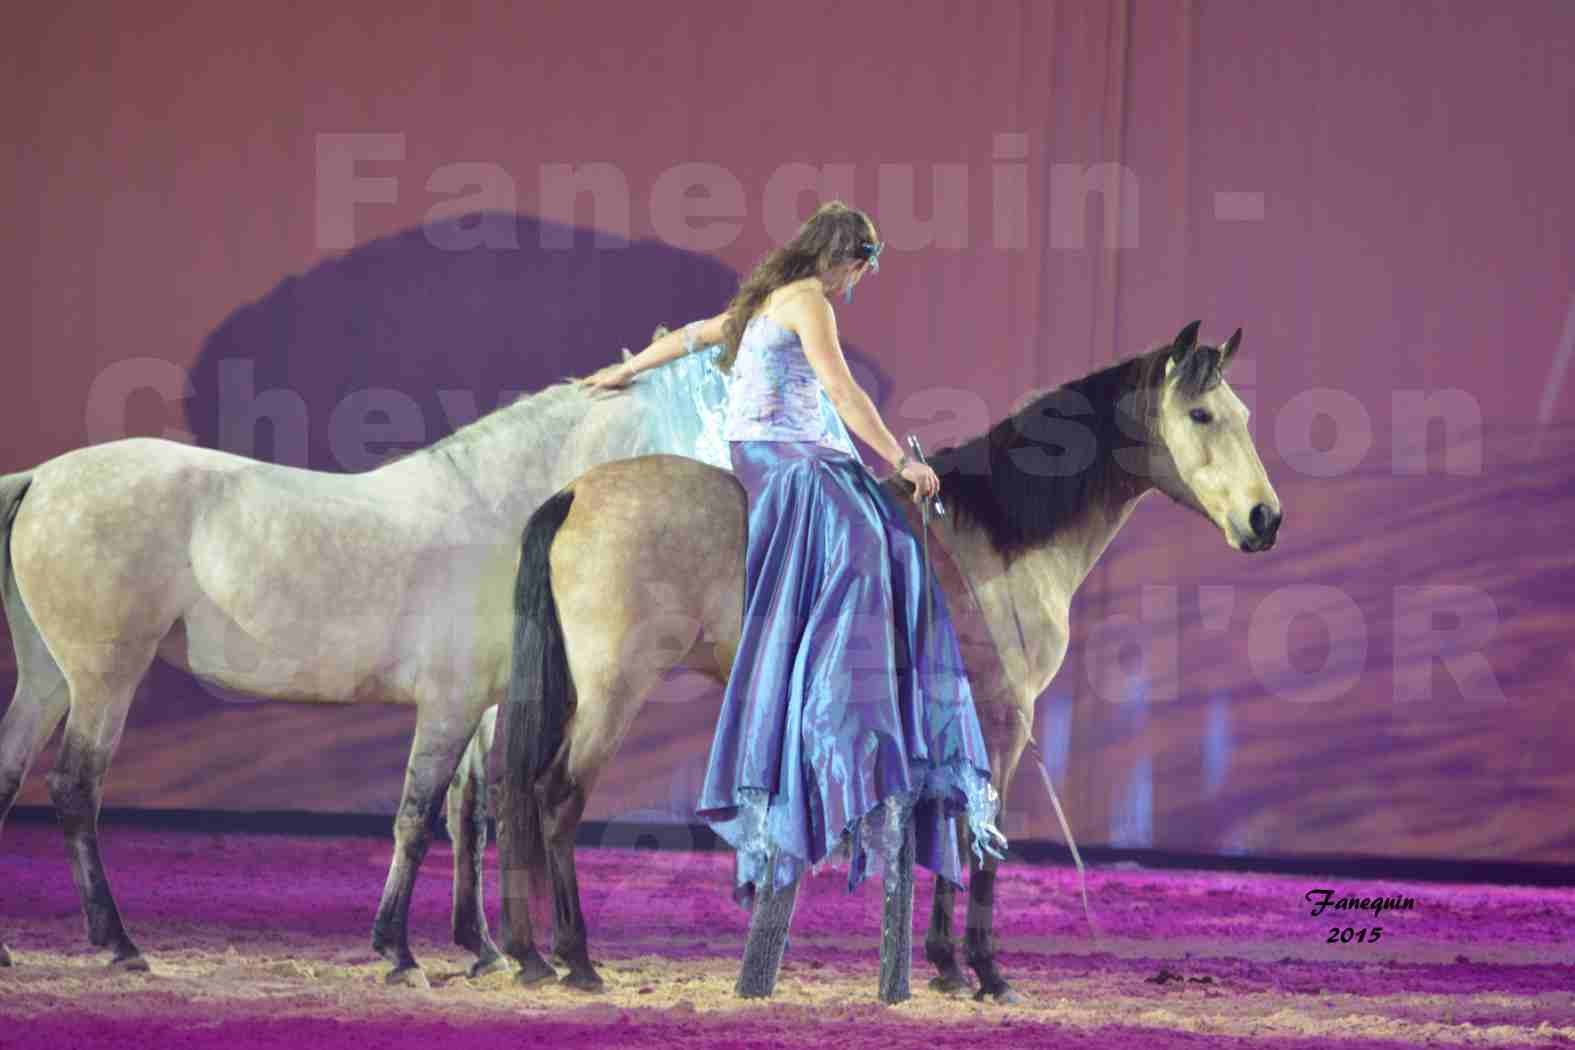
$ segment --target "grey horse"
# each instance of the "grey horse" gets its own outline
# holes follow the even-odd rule
[[[454,940],[477,955],[475,973],[507,965],[489,936],[479,893],[485,816],[481,755],[491,735],[467,745],[506,690],[510,660],[511,589],[519,530],[546,496],[596,463],[664,450],[647,414],[630,398],[608,398],[565,380],[499,410],[431,446],[360,475],[320,474],[164,440],[134,438],[76,450],[0,480],[0,586],[20,673],[14,697],[0,724],[0,823],[8,812],[37,753],[64,718],[64,742],[47,782],[61,821],[92,944],[108,950],[115,968],[147,969],[117,909],[100,856],[96,829],[103,784],[139,682],[156,656],[222,688],[256,697],[315,703],[393,702],[415,707],[416,729],[394,827],[396,849],[374,923],[373,947],[393,964],[389,980],[421,980],[407,941],[407,914],[416,873],[429,844],[431,820],[451,782],[449,822],[456,843]],[[0,967],[11,962],[0,944]]]

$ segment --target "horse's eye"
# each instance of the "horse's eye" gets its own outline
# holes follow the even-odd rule
[[[1206,410],[1200,408],[1196,408],[1190,411],[1190,417],[1192,421],[1198,424],[1207,424],[1211,422],[1213,418],[1211,414]]]

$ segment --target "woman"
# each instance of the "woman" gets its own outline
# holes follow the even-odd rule
[[[747,490],[749,505],[744,619],[697,810],[738,852],[740,893],[785,888],[845,840],[851,849],[850,890],[866,875],[871,851],[888,861],[897,845],[881,817],[913,806],[919,862],[960,885],[961,867],[949,817],[967,813],[976,849],[998,854],[1005,842],[993,825],[996,802],[977,716],[943,593],[928,575],[918,540],[899,507],[867,471],[846,432],[849,427],[911,483],[915,500],[937,494],[940,480],[927,465],[910,459],[850,373],[838,340],[832,294],[851,302],[853,288],[878,266],[881,243],[867,214],[835,201],[818,208],[793,239],[758,263],[724,312],[659,338],[639,354],[580,380],[586,387],[614,390],[638,374],[711,344],[723,344],[717,365],[732,375],[723,425],[734,472]]]

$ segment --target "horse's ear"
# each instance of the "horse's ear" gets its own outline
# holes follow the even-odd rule
[[[1221,348],[1222,354],[1219,366],[1222,372],[1229,364],[1239,347],[1242,335],[1242,329],[1238,327]]]
[[[1190,323],[1178,334],[1172,345],[1169,357],[1171,363],[1177,364],[1196,346],[1201,320]]]

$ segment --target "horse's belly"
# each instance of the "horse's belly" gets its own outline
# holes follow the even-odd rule
[[[223,689],[262,698],[332,703],[367,702],[414,704],[433,700],[482,706],[503,689],[508,650],[508,636],[492,629],[494,617],[444,615],[443,609],[428,607],[427,615],[399,617],[381,609],[343,609],[296,618],[275,618],[265,627],[244,628],[214,602],[201,600],[189,611],[161,647],[160,656],[203,681]]]
[[[397,503],[380,503],[367,497],[316,502],[267,488],[260,479],[238,486],[198,525],[192,545],[192,571],[196,593],[182,620],[183,644],[171,646],[180,662],[198,676],[229,689],[285,699],[419,703],[431,698],[469,697],[502,679],[496,664],[507,660],[513,543],[457,542],[432,534],[433,523]]]
[[[348,702],[367,699],[409,703],[413,698],[400,696],[381,682],[375,657],[354,644],[331,645],[335,636],[343,634],[317,622],[318,638],[306,642],[302,637],[259,637],[249,633],[210,604],[190,611],[160,647],[160,657],[186,670],[205,683],[242,694],[271,699],[325,702]]]

